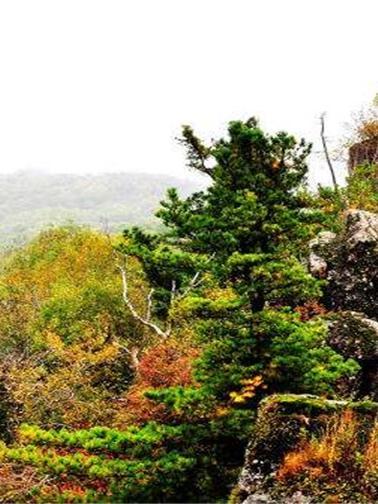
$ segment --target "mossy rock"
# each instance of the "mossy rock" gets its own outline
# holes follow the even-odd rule
[[[249,496],[257,492],[265,492],[274,481],[275,471],[287,453],[296,447],[300,441],[321,433],[332,416],[347,409],[353,411],[360,418],[362,428],[361,435],[368,432],[378,414],[378,402],[364,401],[358,402],[331,400],[311,395],[282,394],[269,396],[260,403],[254,435],[247,449],[245,464],[242,471],[237,488],[233,491],[233,502],[242,502]]]
[[[329,417],[345,409],[351,409],[359,415],[367,415],[371,423],[378,412],[378,403],[370,401],[358,402],[329,400],[310,395],[302,395],[289,394],[270,396],[261,402],[258,414],[254,438],[250,447],[250,458],[261,461],[260,467],[266,466],[268,472],[274,464],[280,462],[284,454],[295,446],[301,439],[319,431],[324,427]]]

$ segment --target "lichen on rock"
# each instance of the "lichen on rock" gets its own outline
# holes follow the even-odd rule
[[[344,231],[337,236],[332,233],[322,233],[310,243],[309,270],[314,276],[328,280],[325,290],[324,302],[327,308],[334,310],[357,310],[364,313],[369,318],[377,317],[378,311],[378,300],[376,294],[378,290],[378,217],[375,213],[359,210],[349,210],[345,215]]]
[[[328,265],[325,256],[329,255],[326,252],[329,245],[332,244],[336,237],[336,233],[325,231],[320,233],[317,237],[310,241],[309,246],[310,250],[309,259],[309,269],[312,275],[318,278],[326,278],[327,274]]]
[[[368,318],[362,313],[350,311],[337,313],[329,326],[327,342],[330,346],[345,358],[352,358],[357,361],[361,369],[355,385],[351,391],[358,397],[368,396],[374,400],[378,400],[378,322]]]

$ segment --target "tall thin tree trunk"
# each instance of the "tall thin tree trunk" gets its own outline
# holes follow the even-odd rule
[[[323,113],[320,118],[321,124],[321,138],[324,152],[325,156],[331,175],[335,191],[338,192],[338,185],[336,179],[335,173],[329,154],[326,140],[325,135],[325,119],[324,121],[325,114]]]

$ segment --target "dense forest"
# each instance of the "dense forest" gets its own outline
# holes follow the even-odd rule
[[[376,502],[378,498],[377,349],[377,164],[366,162],[352,168],[346,187],[321,187],[312,192],[305,186],[311,145],[286,133],[267,134],[255,118],[230,122],[226,136],[205,144],[188,125],[183,128],[181,142],[187,153],[188,165],[207,179],[203,189],[168,190],[155,215],[161,225],[154,230],[126,225],[139,221],[124,214],[124,230],[119,233],[69,225],[48,229],[1,259],[0,281],[0,502],[228,502]],[[135,191],[128,201],[122,200],[131,187],[105,177],[97,179],[90,204],[100,216],[104,192],[109,192],[119,225],[126,203],[140,215],[148,214],[162,186],[156,183],[147,202]],[[73,208],[78,208],[83,179],[75,179],[69,194]],[[67,196],[49,195],[58,207]],[[4,178],[0,182],[4,193],[10,192]],[[37,197],[46,201],[42,190]]]
[[[0,248],[23,243],[50,225],[64,225],[70,222],[87,225],[102,230],[107,229],[112,232],[121,232],[124,226],[139,225],[152,229],[158,227],[158,221],[154,216],[154,212],[164,194],[169,187],[177,187],[183,195],[187,195],[201,188],[201,181],[195,182],[165,175],[126,173],[114,173],[98,175],[48,174],[27,170],[0,176]]]

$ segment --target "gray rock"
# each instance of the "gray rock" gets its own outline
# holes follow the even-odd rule
[[[334,320],[329,325],[327,343],[340,354],[346,358],[353,358],[360,364],[361,370],[354,386],[349,392],[356,392],[357,397],[368,396],[378,401],[378,322],[368,318],[362,313],[351,311],[338,313]]]
[[[325,278],[327,274],[327,263],[326,259],[322,256],[326,247],[336,239],[336,234],[331,232],[321,232],[315,239],[311,240],[309,245],[310,249],[309,262],[309,268],[312,275],[318,278]]]
[[[298,491],[291,496],[279,499],[273,498],[267,493],[259,493],[257,492],[248,496],[243,502],[242,504],[310,504],[312,500],[308,497],[302,494],[302,492]]]
[[[346,214],[346,228],[345,237],[349,246],[352,248],[359,244],[366,243],[375,245],[376,248],[378,244],[378,215],[371,212],[359,210],[349,210]]]
[[[359,210],[350,210],[345,215],[345,227],[343,232],[336,236],[332,233],[322,233],[310,243],[309,271],[315,276],[327,280],[324,303],[329,310],[349,310],[363,312],[369,318],[374,320],[378,315],[378,215],[370,212]]]
[[[254,493],[247,497],[243,502],[243,504],[263,504],[267,503],[270,504],[274,502],[268,494],[260,493]]]

